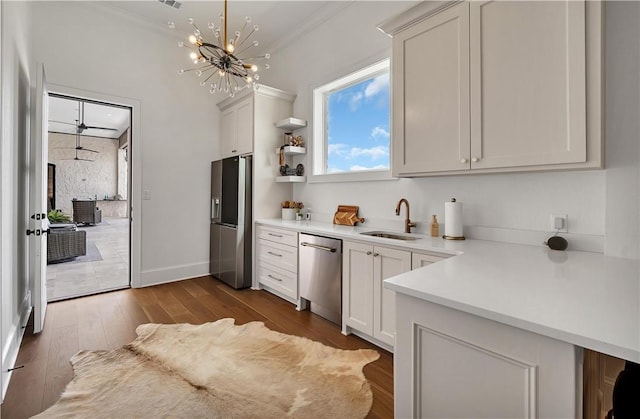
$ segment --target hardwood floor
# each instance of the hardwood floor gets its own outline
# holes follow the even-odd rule
[[[135,328],[142,323],[204,323],[232,316],[238,325],[255,320],[262,321],[271,329],[281,332],[306,337],[334,347],[345,349],[369,348],[377,350],[381,355],[380,359],[366,366],[364,372],[371,385],[374,397],[370,418],[393,418],[393,359],[391,354],[355,336],[343,336],[338,326],[310,312],[297,312],[293,305],[264,291],[236,290],[211,277],[203,277],[146,288],[123,290],[49,304],[44,331],[36,336],[28,330],[23,340],[16,364],[25,367],[14,371],[1,412],[1,417],[7,419],[31,417],[54,404],[74,374],[68,359],[80,349],[114,349],[136,338]]]

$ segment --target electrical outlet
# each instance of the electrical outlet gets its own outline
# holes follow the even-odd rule
[[[555,232],[568,233],[568,214],[551,214],[549,224],[549,230]]]

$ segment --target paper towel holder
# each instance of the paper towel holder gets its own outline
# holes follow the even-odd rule
[[[463,236],[453,236],[443,235],[442,238],[446,240],[464,240],[467,239]],[[452,197],[451,202],[456,202],[456,199]]]

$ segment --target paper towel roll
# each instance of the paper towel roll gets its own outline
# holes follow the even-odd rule
[[[463,232],[463,218],[462,216],[463,212],[462,203],[458,202],[457,203],[454,197],[450,202],[445,202],[445,230],[444,235],[446,239],[464,239]]]

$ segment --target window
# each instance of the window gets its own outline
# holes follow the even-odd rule
[[[380,62],[317,88],[313,92],[313,175],[315,181],[330,180],[358,180],[390,178],[390,100],[389,77],[389,59]]]

